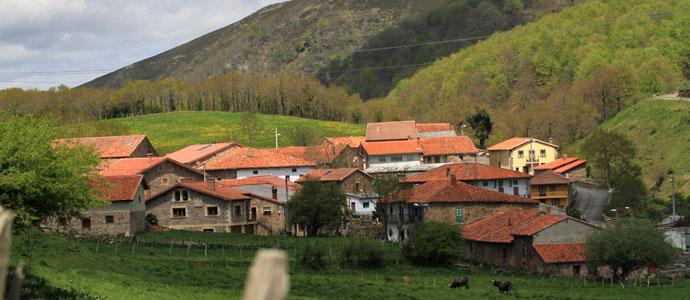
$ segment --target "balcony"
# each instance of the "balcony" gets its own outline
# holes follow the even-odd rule
[[[548,191],[545,193],[541,193],[537,191],[538,192],[532,192],[530,196],[530,198],[535,199],[542,199],[561,198],[568,198],[568,192],[566,191]]]

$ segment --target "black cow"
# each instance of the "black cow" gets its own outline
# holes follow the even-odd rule
[[[467,289],[471,288],[470,287],[469,283],[469,279],[466,277],[462,277],[464,278],[457,278],[448,286],[453,289],[463,286]]]
[[[494,286],[498,287],[500,293],[501,293],[505,292],[509,294],[512,289],[512,284],[510,281],[500,282],[502,281],[493,280],[492,282]]]

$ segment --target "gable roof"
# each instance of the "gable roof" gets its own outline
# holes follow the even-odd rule
[[[264,149],[264,150],[284,155],[290,157],[299,159],[317,165],[331,163],[343,149],[350,146],[345,144],[339,144],[337,145],[302,146],[290,147]]]
[[[465,181],[475,180],[475,168],[476,170],[476,180],[489,180],[502,179],[525,178],[533,177],[528,174],[482,164],[474,163],[456,163],[454,164],[447,164],[419,174],[415,175],[403,180],[403,182],[410,183],[417,183],[433,181],[445,181],[450,180],[450,176],[447,175],[449,169],[451,175],[455,175],[458,180]]]
[[[392,196],[390,199],[384,200],[384,202],[430,203],[510,203],[533,204],[537,205],[539,202],[535,200],[493,191],[460,182],[444,181],[432,181],[414,187],[408,191],[402,191]]]
[[[362,143],[362,148],[366,151],[368,155],[400,154],[419,153],[423,153],[423,151],[419,144],[419,140],[404,140],[400,141],[390,141],[372,142],[368,142]]]
[[[587,163],[587,160],[578,160],[574,162],[556,169],[554,171],[558,173],[565,173],[577,167]]]
[[[547,170],[541,172],[537,174],[531,179],[530,184],[533,185],[540,185],[561,184],[567,184],[571,181],[567,177],[559,173],[555,172],[551,170]]]
[[[586,252],[585,243],[574,243],[572,244],[533,244],[533,246],[539,255],[545,263],[563,263],[586,262]]]
[[[54,145],[73,144],[77,144],[87,146],[94,147],[99,154],[101,158],[123,158],[130,157],[133,153],[145,140],[148,141],[146,135],[129,135],[127,136],[117,136],[95,137],[78,138],[58,139],[54,140]],[[154,149],[154,155],[157,156]]]
[[[576,157],[572,157],[568,158],[560,158],[551,162],[538,166],[534,167],[534,170],[553,170],[577,161],[579,159]]]
[[[143,182],[143,175],[132,175],[130,176],[111,176],[103,178],[103,182],[108,184],[111,186],[107,186],[99,182],[93,182],[91,185],[96,189],[103,192],[102,198],[105,200],[114,201],[133,201],[140,186]]]
[[[390,122],[368,123],[366,133],[366,141],[370,142],[373,141],[381,141],[400,140],[415,139],[419,138],[419,134],[415,125],[415,121],[398,121],[394,122]]]
[[[451,137],[433,137],[420,139],[421,146],[424,155],[446,155],[455,154],[478,153],[479,151],[475,146],[471,139],[466,136],[455,136]]]
[[[321,143],[323,145],[324,142],[327,142],[333,145],[339,145],[344,144],[348,145],[353,148],[357,148],[362,143],[366,140],[366,136],[350,136],[346,137],[328,137],[323,139]]]
[[[552,215],[539,210],[518,210],[514,209],[503,213],[496,214],[486,217],[464,226],[464,238],[475,241],[498,243],[511,243],[516,235],[530,236],[569,217]]]
[[[315,164],[296,157],[289,156],[276,152],[271,149],[259,149],[247,147],[236,149],[228,154],[210,163],[206,167],[207,170],[234,169],[267,168],[282,167],[314,166]]]
[[[523,144],[531,141],[541,143],[545,145],[550,146],[555,148],[559,148],[559,146],[554,144],[549,143],[536,139],[528,137],[516,137],[503,141],[486,149],[490,151],[501,150],[510,150],[515,148]]]
[[[416,123],[416,128],[419,133],[433,132],[446,131],[454,131],[453,126],[449,123]]]
[[[251,200],[251,194],[247,192],[213,182],[181,182],[174,185],[170,186],[154,195],[150,196],[147,201],[165,193],[173,189],[182,187],[226,201],[239,200]],[[215,187],[210,188],[212,184]]]
[[[126,158],[113,160],[104,165],[105,169],[100,171],[99,175],[106,176],[135,175],[143,173],[165,162],[169,162],[195,173],[202,174],[202,172],[167,157],[152,157],[148,158]]]
[[[185,164],[197,161],[206,158],[235,146],[240,147],[244,147],[240,144],[233,142],[228,143],[199,144],[191,145],[183,148],[177,151],[168,154],[165,156]]]
[[[217,182],[219,184],[232,187],[237,186],[256,185],[265,184],[275,186],[281,188],[286,188],[285,179],[272,175],[262,175],[258,176],[254,176],[241,179],[236,179],[225,181]],[[298,185],[294,182],[288,180],[287,189],[291,191],[296,191]]]
[[[365,173],[358,169],[354,168],[342,168],[338,169],[313,169],[296,181],[304,181],[309,179],[323,181],[343,181],[352,174],[356,172],[359,172],[368,177],[374,179],[370,174]]]

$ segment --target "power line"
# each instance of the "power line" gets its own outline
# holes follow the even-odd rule
[[[59,82],[39,81],[22,81],[4,80],[0,80],[0,82],[5,83],[15,83],[34,84],[78,84],[83,82]]]

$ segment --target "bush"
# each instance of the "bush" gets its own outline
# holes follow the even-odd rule
[[[302,253],[301,259],[301,263],[306,266],[315,270],[323,268],[328,263],[325,259],[326,253],[325,247],[312,243],[307,245]]]
[[[385,251],[381,245],[377,241],[362,239],[356,239],[354,240],[350,240],[344,245],[343,252],[343,257],[342,264],[344,265],[357,266],[365,268],[376,268],[384,266]]]
[[[159,226],[158,220],[156,216],[156,215],[150,213],[146,215],[145,219],[146,223],[150,226],[155,226],[153,225]]]
[[[417,224],[413,230],[409,241],[404,245],[402,253],[405,259],[415,264],[433,265],[446,264],[451,263],[461,255],[464,244],[460,227],[456,225],[442,222],[431,221]]]

